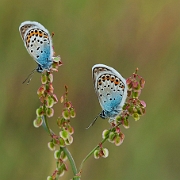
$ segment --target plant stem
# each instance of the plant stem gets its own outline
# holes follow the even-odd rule
[[[80,180],[80,177],[76,176],[77,174],[77,168],[74,160],[70,152],[69,151],[66,147],[61,147],[61,148],[65,153],[67,156],[71,166],[73,173],[75,177],[74,176],[73,180]]]
[[[79,174],[81,174],[83,166],[85,162],[94,152],[99,146],[98,144],[93,150],[91,150],[89,154],[85,157],[81,163],[79,170]],[[122,124],[122,122],[119,122],[116,126],[111,128],[109,131],[113,131],[116,127]],[[108,136],[105,136],[107,137],[103,139],[100,144],[102,144],[109,138],[109,134]]]
[[[98,144],[93,150],[91,150],[89,154],[85,157],[81,163],[79,170],[79,173],[83,172],[82,171],[83,166],[85,162],[94,152],[99,146]],[[106,138],[102,140],[100,144],[102,144],[107,140],[109,136],[106,137]]]
[[[67,156],[71,166],[74,176],[76,176],[77,173],[77,170],[75,162],[71,154],[67,148],[65,147],[60,147],[65,153]],[[43,116],[43,124],[42,125],[45,130],[51,135],[51,134],[55,134],[53,132],[49,127],[48,122],[46,116]],[[77,176],[78,177],[74,177],[73,180],[80,180],[80,177]]]
[[[43,124],[42,125],[45,130],[51,135],[51,131],[49,127],[46,115],[43,115]]]

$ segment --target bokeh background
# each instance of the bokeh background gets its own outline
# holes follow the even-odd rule
[[[161,180],[180,180],[180,120],[179,105],[180,95],[179,91],[180,71],[180,0],[160,0],[156,1],[148,0],[114,0],[108,1],[98,0],[94,1],[82,0],[61,0],[57,1],[37,0],[26,1],[18,0],[0,0],[0,70],[1,74],[0,79],[1,84],[0,93],[0,179],[15,180],[24,179],[29,180],[44,179],[55,170],[55,160],[52,152],[46,147],[50,138],[43,128],[35,129],[32,123],[36,116],[35,111],[40,104],[36,93],[40,83],[40,74],[36,73],[29,85],[21,84],[36,64],[28,54],[24,46],[18,31],[20,23],[26,20],[40,21],[50,32],[56,32],[53,41],[56,53],[61,55],[63,64],[58,73],[54,73],[54,84],[55,92],[59,98],[64,92],[64,84],[69,87],[69,99],[73,102],[78,116],[72,121],[75,131],[73,144],[68,147],[74,157],[78,168],[85,155],[100,142],[102,131],[110,126],[107,121],[99,119],[93,127],[88,130],[84,129],[101,110],[92,84],[91,69],[94,64],[101,63],[114,67],[118,71],[126,78],[130,76],[138,66],[139,73],[146,81],[145,87],[140,98],[147,103],[147,113],[138,122],[130,121],[130,129],[121,128],[126,137],[120,148],[108,142],[103,145],[108,148],[110,153],[107,159],[96,160],[91,156],[85,164],[82,175],[83,180],[116,180],[120,179],[127,180],[150,180],[154,179]],[[55,116],[49,120],[50,125],[57,133],[56,118],[61,114],[62,104],[58,103],[55,107]],[[60,179],[70,179],[73,175],[69,165],[69,171]]]

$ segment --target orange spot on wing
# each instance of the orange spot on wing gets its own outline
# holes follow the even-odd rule
[[[115,84],[118,85],[119,83],[119,81],[115,81]]]

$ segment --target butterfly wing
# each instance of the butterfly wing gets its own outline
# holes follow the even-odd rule
[[[92,70],[94,86],[95,90],[99,100],[100,104],[102,108],[106,113],[109,117],[113,117],[120,113],[120,112],[125,101],[127,96],[127,89],[126,80],[114,69],[108,66],[102,64],[98,64],[93,66]]]
[[[43,69],[49,69],[52,63],[53,50],[52,45],[52,40],[50,35],[47,29],[39,23],[37,22],[26,21],[22,23],[19,28],[20,34],[24,42],[24,44],[28,52],[33,58],[41,67]]]

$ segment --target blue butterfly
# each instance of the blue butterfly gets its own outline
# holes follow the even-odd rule
[[[88,128],[93,125],[99,116],[104,119],[109,118],[109,122],[113,121],[117,115],[121,114],[122,108],[123,106],[127,97],[127,88],[126,81],[114,68],[107,66],[103,64],[97,64],[92,67],[92,76],[93,80],[94,88],[99,100],[99,102],[102,108],[102,111],[87,128]]]
[[[19,28],[20,34],[24,43],[25,47],[30,55],[31,55],[38,65],[38,67],[34,69],[31,73],[23,83],[36,71],[41,73],[42,72],[45,70],[49,71],[53,62],[52,57],[53,57],[53,53],[52,40],[50,35],[48,31],[44,26],[37,22],[30,21],[26,21],[22,23],[21,24]],[[29,79],[29,83],[30,81],[32,79]]]

